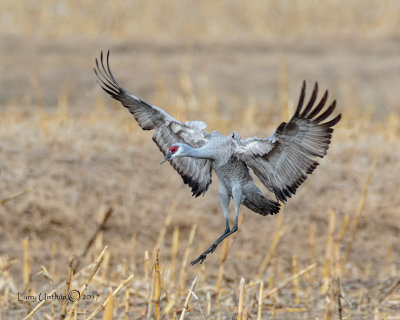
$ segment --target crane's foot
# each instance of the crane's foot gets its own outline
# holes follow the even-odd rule
[[[202,264],[206,258],[207,256],[207,254],[202,253],[198,258],[192,261],[191,262],[192,265],[194,265],[198,263],[199,261],[200,263],[201,264]]]
[[[207,254],[214,252],[214,251],[218,245],[218,243],[214,243],[205,251],[196,259],[191,262],[192,265],[197,264],[199,261],[201,265],[207,257]]]
[[[196,259],[191,262],[192,265],[199,263],[202,264],[206,258],[209,253],[213,253],[217,247],[219,243],[223,241],[224,239],[232,234],[238,230],[238,227],[236,223],[232,228],[233,229],[229,230],[228,227],[223,234],[206,250]]]

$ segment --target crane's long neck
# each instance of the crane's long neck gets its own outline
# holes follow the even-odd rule
[[[191,146],[187,145],[185,145],[184,151],[182,154],[182,156],[186,156],[196,158],[207,159],[214,160],[215,156],[215,155],[211,149],[209,147],[205,146],[204,146],[200,148],[192,148]]]

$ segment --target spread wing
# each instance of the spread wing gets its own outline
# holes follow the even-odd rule
[[[299,187],[318,165],[316,158],[325,156],[330,143],[334,126],[341,118],[340,114],[330,121],[323,122],[335,110],[336,102],[335,100],[327,109],[323,110],[328,96],[327,90],[319,103],[314,107],[317,96],[318,84],[316,83],[310,99],[306,106],[302,111],[306,86],[304,81],[300,97],[295,114],[288,123],[283,122],[272,136],[265,138],[251,138],[244,140],[236,139],[236,154],[238,158],[246,163],[265,186],[275,193],[277,199],[284,202],[294,194]]]
[[[105,66],[102,51],[100,57],[100,63],[96,58],[96,65],[94,71],[98,79],[99,84],[110,96],[119,101],[131,112],[143,130],[155,130],[153,137],[153,141],[157,144],[161,152],[166,155],[169,147],[175,143],[184,143],[196,148],[203,146],[207,141],[205,137],[205,131],[206,125],[203,121],[180,122],[172,117],[163,110],[146,102],[124,90],[115,79],[111,71],[109,64],[109,52],[108,50]],[[182,176],[184,183],[190,186],[195,197],[205,193],[211,183],[211,161],[207,160],[185,157],[179,157],[169,161],[173,168]]]

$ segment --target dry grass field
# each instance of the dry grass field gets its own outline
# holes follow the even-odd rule
[[[0,8],[0,319],[400,319],[400,196],[400,104],[397,97],[400,84],[400,6],[397,1],[284,1],[130,1],[70,1],[66,3],[44,0],[26,3],[3,0]],[[271,135],[281,121],[288,120],[297,101],[302,80],[308,80],[309,95],[314,81],[319,81],[320,90],[329,89],[330,100],[336,99],[343,119],[336,127],[328,155],[278,215],[262,217],[242,206],[240,231],[226,241],[201,265],[189,265],[223,230],[224,222],[218,199],[216,176],[205,197],[192,198],[190,190],[169,165],[159,166],[162,155],[151,139],[152,132],[143,132],[129,113],[104,93],[96,83],[92,68],[101,50],[111,48],[111,67],[120,84],[134,94],[163,108],[179,120],[205,120],[209,129],[228,134],[235,130],[245,137]]]

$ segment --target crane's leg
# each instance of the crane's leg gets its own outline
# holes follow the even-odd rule
[[[243,200],[243,195],[242,191],[240,187],[234,187],[233,190],[233,196],[235,211],[235,223],[230,232],[230,235],[238,230],[238,225],[239,209],[241,204]]]
[[[231,230],[229,227],[228,210],[230,199],[229,194],[221,192],[221,187],[219,191],[220,200],[226,223],[226,228],[223,234],[206,250],[195,260],[190,263],[193,265],[199,262],[202,263],[206,258],[207,254],[214,252],[219,243],[223,241],[224,239],[232,234],[238,230],[238,220],[239,208],[242,201],[242,193],[240,188],[233,188],[233,197],[235,208],[235,223]]]
[[[229,220],[228,216],[229,214],[229,208],[230,198],[229,194],[226,189],[221,183],[219,186],[219,197],[221,206],[224,216],[226,225],[225,230],[221,236],[206,250],[195,260],[190,263],[193,265],[199,262],[202,263],[206,258],[207,254],[212,253],[216,248],[221,241],[226,238],[226,236],[230,233]]]

